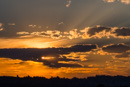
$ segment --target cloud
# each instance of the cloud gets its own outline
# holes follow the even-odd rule
[[[70,39],[74,39],[78,38],[83,39],[87,39],[96,38],[101,39],[99,38],[107,37],[109,39],[110,37],[122,39],[129,39],[130,37],[130,28],[124,27],[118,28],[120,27],[106,27],[98,25],[99,26],[93,27],[87,27],[81,30],[75,29],[73,29],[67,32],[66,31],[64,32],[57,30],[50,30],[44,31],[30,32],[30,33],[26,31],[17,32],[16,34],[23,38],[30,37],[44,37],[56,39],[66,38]]]
[[[2,25],[4,24],[0,23],[0,27],[4,26]]]
[[[3,31],[3,23],[0,23],[0,31]]]
[[[46,30],[48,31],[35,32],[31,32],[31,33],[24,31],[18,32],[15,34],[20,35],[22,36],[19,36],[23,38],[28,37],[37,37],[35,36],[44,37],[48,37],[56,39],[58,39],[62,37],[61,32],[57,30]]]
[[[9,26],[15,26],[17,24],[13,23],[8,23]]]
[[[77,29],[74,29],[69,31],[70,36],[68,36],[70,40],[71,39],[72,39],[80,37],[80,32],[79,34]]]
[[[97,27],[87,27],[83,29],[79,30],[80,29],[73,29],[69,31],[65,31],[63,32],[59,30],[50,30],[42,31],[30,32],[24,31],[18,32],[16,33],[15,38],[17,37],[18,38],[26,39],[27,38],[37,38],[35,37],[42,38],[48,38],[56,40],[57,39],[78,39],[83,40],[87,39],[91,40],[96,39],[100,39],[107,38],[108,41],[108,39],[110,40],[114,38],[115,39],[123,39],[125,40],[130,39],[130,28],[128,27],[120,27],[122,28],[116,27],[107,27],[99,25],[95,26]],[[3,33],[2,34],[3,36]]]
[[[95,34],[103,31],[106,31],[107,32],[111,30],[112,29],[108,27],[96,26],[98,27],[93,27],[88,29],[87,34],[90,36],[97,35]]]
[[[102,1],[110,3],[115,2],[115,0],[104,0]]]
[[[3,28],[0,28],[0,31],[3,31]]]
[[[68,63],[70,62],[66,63],[62,62],[63,63],[59,63],[58,60],[56,61],[43,61],[44,65],[46,65],[50,67],[58,68],[65,67],[69,67],[74,68],[75,67],[76,68],[81,67],[83,66],[77,63]],[[72,61],[72,60],[71,59],[71,61]]]
[[[126,4],[130,4],[130,0],[104,0],[102,1],[110,3],[119,1],[120,2]]]
[[[61,55],[66,54],[68,54],[72,52],[88,52],[92,50],[97,48],[97,45],[85,44],[87,45],[75,45],[70,47],[62,48],[51,48],[37,49],[33,48],[23,49],[0,49],[0,57],[10,58],[15,59],[20,59],[24,61],[30,60],[39,62],[43,62],[46,65],[52,67],[58,67],[56,68],[63,67],[81,67],[81,65],[76,63],[72,64],[73,63],[68,64],[62,63],[57,62],[60,61],[78,61],[74,59],[70,59],[64,56]],[[51,57],[50,60],[43,59],[43,57]]]
[[[43,28],[43,26],[34,24],[29,24],[28,27],[34,29],[39,29]]]
[[[122,3],[126,4],[130,4],[130,0],[121,0]]]
[[[126,58],[130,57],[130,52],[125,52],[121,54],[114,56],[117,58]]]
[[[18,35],[25,35],[30,33],[28,32],[25,31],[21,32],[17,32]]]
[[[57,24],[59,25],[64,25],[64,22],[60,22],[60,23]]]
[[[105,37],[110,38],[111,37],[123,39],[129,39],[130,37],[130,28],[126,28],[124,27],[120,28],[116,27],[109,27],[98,26],[94,27],[88,27],[80,31],[84,34],[81,34],[82,38],[84,39],[97,38],[101,38]]]
[[[67,0],[67,2],[66,7],[70,7],[70,6],[72,2],[71,0]]]
[[[80,31],[84,34],[81,35],[83,39],[87,39],[96,38],[101,38],[105,37],[109,38],[110,36],[114,36],[112,32],[113,28],[109,27],[104,27],[99,25],[95,27],[88,27]]]
[[[102,48],[103,51],[110,53],[122,53],[127,51],[130,50],[130,46],[123,44],[116,44],[118,45],[111,44],[113,45],[109,45]]]
[[[124,58],[122,59],[130,57],[130,51],[129,53],[130,49],[130,46],[125,44],[115,44],[117,45],[111,44],[113,45],[108,45],[103,47],[102,50],[105,52],[109,53],[114,54],[114,58]]]
[[[130,28],[119,28],[121,29],[117,29],[112,33],[115,33],[117,37],[118,36],[130,36]]]

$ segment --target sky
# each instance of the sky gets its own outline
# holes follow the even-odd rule
[[[117,75],[130,76],[130,15],[130,0],[0,0],[0,76],[16,76],[18,75],[22,77],[29,75],[32,76],[42,76],[48,78],[52,76],[56,77],[57,76],[69,78],[77,77],[79,78],[83,78],[91,76],[102,75],[108,75],[115,76]]]

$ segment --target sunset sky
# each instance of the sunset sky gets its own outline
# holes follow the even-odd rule
[[[115,76],[117,75],[130,76],[130,0],[0,0],[0,76],[16,76],[18,75],[22,77],[27,75],[34,76],[41,76],[49,78],[52,76],[56,77],[57,76],[69,78],[77,77],[82,78],[90,76],[101,75],[108,75]]]

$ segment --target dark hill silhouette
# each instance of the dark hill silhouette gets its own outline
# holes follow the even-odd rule
[[[83,78],[85,79],[80,79],[75,77],[71,79],[66,78],[52,77],[49,79],[48,79],[44,77],[32,77],[26,76],[28,77],[20,78],[19,76],[15,77],[8,77],[2,76],[4,77],[0,77],[0,86],[3,87],[130,87],[130,77],[118,76],[113,76],[115,77],[109,76],[104,76],[88,77],[87,79]]]

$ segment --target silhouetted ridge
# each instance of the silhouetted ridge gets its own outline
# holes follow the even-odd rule
[[[0,83],[2,87],[130,87],[130,77],[118,76],[113,76],[115,77],[109,76],[104,76],[88,77],[87,79],[83,78],[85,79],[80,79],[75,77],[71,79],[65,78],[56,77],[52,77],[49,79],[48,79],[44,77],[32,77],[28,76],[23,78],[19,78],[19,76],[15,77],[6,77],[2,76],[4,77],[0,77]]]

